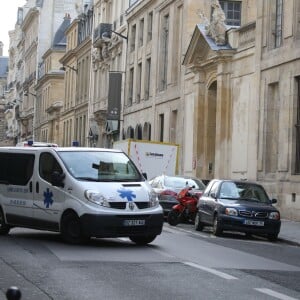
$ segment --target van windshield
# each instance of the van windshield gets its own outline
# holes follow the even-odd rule
[[[78,180],[89,181],[140,181],[144,179],[131,160],[123,153],[99,151],[60,151],[58,153],[71,175]]]

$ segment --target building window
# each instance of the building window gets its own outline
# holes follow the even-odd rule
[[[276,0],[276,14],[275,21],[274,36],[275,42],[274,44],[275,48],[280,47],[282,42],[282,24],[283,6],[283,1],[281,0]]]
[[[131,106],[132,105],[133,97],[133,84],[134,74],[134,70],[135,69],[131,68],[129,74],[129,86],[128,101],[128,106]]]
[[[227,25],[240,26],[241,24],[241,2],[239,1],[222,1],[220,0],[219,2],[224,12],[226,17],[226,21],[225,21]]]
[[[160,67],[160,77],[159,90],[161,91],[166,90],[167,86],[167,78],[168,58],[168,54],[169,34],[169,15],[165,15],[163,18],[162,22],[163,22],[162,26],[161,43],[161,57],[160,62],[161,60]]]
[[[152,34],[153,18],[153,12],[150,12],[148,15],[148,22],[147,29],[148,27],[147,34],[147,41],[151,41],[152,39]]]
[[[279,83],[273,83],[268,86],[267,108],[266,112],[265,125],[266,130],[265,131],[266,136],[265,155],[265,169],[266,173],[274,173],[277,171],[278,155],[278,134],[279,126],[278,128],[279,112],[279,103],[280,105],[279,98]]]
[[[133,25],[131,29],[131,33],[130,44],[130,50],[132,53],[135,49],[135,45],[136,33],[136,25]]]
[[[162,142],[164,141],[164,114],[160,114],[159,117],[159,126],[160,130],[159,135],[159,141]]]
[[[170,142],[174,143],[176,142],[177,130],[177,118],[178,114],[177,110],[173,110],[171,114],[170,127]]]
[[[145,79],[145,100],[148,100],[150,95],[150,90],[151,74],[151,58],[148,58],[146,61]]]
[[[296,78],[297,82],[297,90],[296,111],[297,111],[295,128],[296,134],[296,144],[295,163],[295,174],[300,174],[300,77],[298,77]]]
[[[144,30],[144,19],[141,19],[139,23],[139,47],[143,46]]]
[[[137,80],[137,84],[136,89],[137,87],[136,94],[136,102],[139,103],[141,99],[141,91],[142,75],[142,63],[139,63],[137,69],[137,74],[136,78]]]

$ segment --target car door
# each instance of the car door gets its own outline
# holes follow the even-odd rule
[[[63,172],[63,168],[53,154],[49,152],[41,152],[38,161],[38,171],[36,177],[34,188],[33,216],[37,225],[42,228],[46,229],[49,228],[49,230],[58,229],[59,222],[63,204],[65,199],[65,192],[63,187],[59,187],[51,185],[51,178],[54,171],[58,172],[62,174]]]
[[[218,193],[219,186],[219,182],[217,181],[215,181],[211,183],[211,188],[208,193],[207,198],[206,196],[204,205],[203,212],[203,213],[205,217],[205,222],[211,224],[213,223],[214,215],[215,210],[217,205],[217,200],[216,196]]]

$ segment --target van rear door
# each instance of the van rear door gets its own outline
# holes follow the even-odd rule
[[[11,224],[27,226],[31,224],[32,218],[33,192],[32,180],[34,168],[35,155],[31,153],[4,152],[0,152],[0,164],[1,168],[0,177],[0,192],[1,202],[3,206],[4,213],[6,214],[7,221]]]

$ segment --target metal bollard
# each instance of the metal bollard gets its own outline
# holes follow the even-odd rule
[[[21,292],[18,287],[14,286],[11,287],[7,290],[6,295],[7,300],[20,300],[21,298]]]

